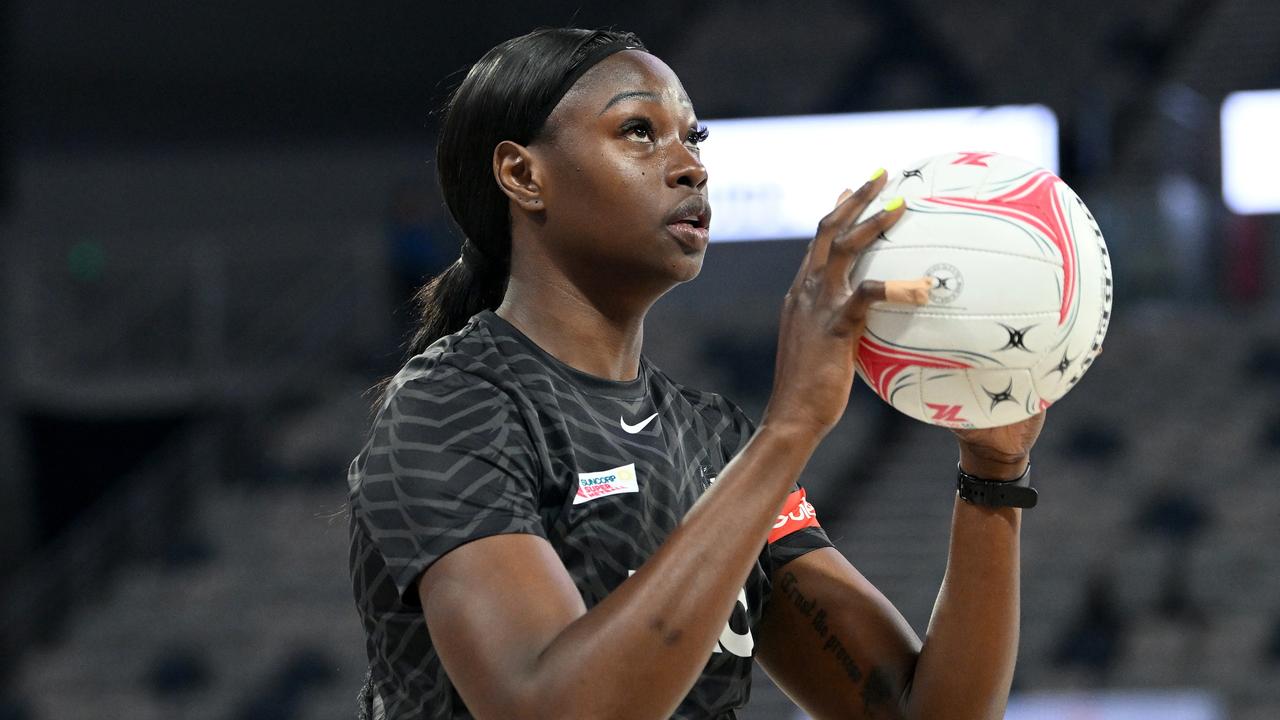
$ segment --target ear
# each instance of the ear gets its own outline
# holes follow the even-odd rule
[[[511,141],[502,141],[496,147],[493,154],[493,170],[495,178],[503,192],[521,208],[528,211],[541,211],[543,207],[540,185],[538,181],[541,174],[534,155],[526,147]]]

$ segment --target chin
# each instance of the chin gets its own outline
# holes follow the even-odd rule
[[[700,274],[705,256],[705,251],[700,250],[694,253],[684,255],[674,260],[670,266],[674,280],[678,283],[688,282],[694,279]]]

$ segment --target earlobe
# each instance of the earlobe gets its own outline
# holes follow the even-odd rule
[[[520,207],[530,211],[542,210],[541,188],[537,181],[536,160],[528,148],[511,141],[503,141],[495,148],[493,156],[493,169],[495,178],[503,192]]]

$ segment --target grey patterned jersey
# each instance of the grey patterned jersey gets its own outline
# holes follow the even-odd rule
[[[526,533],[546,538],[562,560],[589,610],[598,603],[650,557],[754,430],[751,422],[736,406],[717,395],[683,388],[644,360],[636,380],[618,383],[584,374],[556,360],[494,313],[484,312],[410,361],[395,378],[367,444],[350,466],[350,565],[357,607],[366,633],[370,667],[360,711],[373,718],[441,720],[472,717],[451,683],[432,644],[417,596],[416,579],[435,561],[463,543],[502,533]],[[772,570],[813,549],[831,546],[798,487],[774,530],[697,682],[678,708],[674,718],[729,718],[748,700],[753,646],[751,630],[768,600]]]

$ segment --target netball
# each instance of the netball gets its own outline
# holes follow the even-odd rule
[[[903,197],[908,210],[902,219],[864,252],[852,275],[855,284],[865,279],[888,280],[919,276],[933,279],[928,303],[922,306],[885,302],[872,307],[858,353],[858,375],[884,400],[903,413],[930,424],[961,428],[995,427],[1021,421],[1052,405],[1080,381],[1100,350],[1111,314],[1112,284],[1108,252],[1101,231],[1083,201],[1054,173],[1016,157],[986,152],[952,152],[915,162],[895,173],[882,192],[883,198]]]

